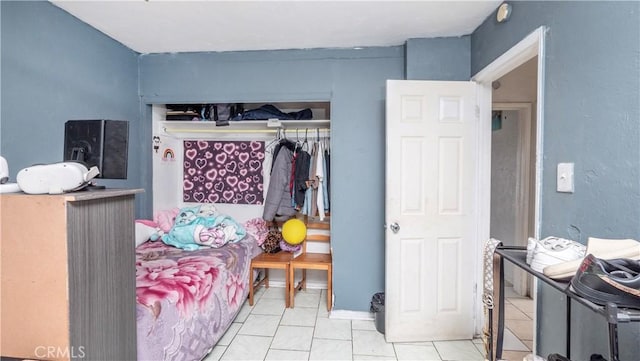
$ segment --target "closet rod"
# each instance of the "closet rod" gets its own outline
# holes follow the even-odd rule
[[[164,127],[163,129],[165,133],[230,133],[277,133],[279,129],[253,129],[255,130],[247,129],[204,129],[182,128],[169,128]],[[290,131],[310,129],[311,130],[330,131],[330,128],[317,128],[280,128],[280,130]]]

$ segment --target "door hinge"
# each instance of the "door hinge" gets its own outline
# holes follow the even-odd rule
[[[477,105],[475,105],[475,113],[476,119],[479,119],[480,115],[480,107]]]

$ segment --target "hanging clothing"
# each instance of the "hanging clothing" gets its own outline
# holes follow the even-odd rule
[[[295,176],[296,161],[298,156],[298,153],[296,149],[293,154],[291,171],[289,175],[289,191],[292,201],[292,207],[296,208],[295,207],[295,203],[293,198],[294,194]]]
[[[315,215],[313,207],[315,203],[314,198],[313,198],[316,191],[314,187],[314,177],[316,162],[315,157],[316,153],[314,151],[315,145],[311,147],[309,165],[308,176],[305,180],[305,184],[307,188],[305,192],[305,197],[303,206],[300,212],[310,217]]]
[[[298,210],[302,209],[304,203],[306,191],[308,187],[306,182],[309,178],[309,167],[311,159],[311,155],[307,151],[303,150],[299,150],[296,159],[295,165],[294,188],[294,207]]]
[[[283,145],[279,142],[274,146],[272,154],[272,160],[270,170],[270,175],[273,171],[273,168],[278,154],[282,146]]]
[[[311,169],[309,177],[309,184],[312,189],[312,198],[310,206],[310,212],[309,216],[314,216],[318,213],[317,207],[318,201],[317,197],[318,195],[317,191],[318,187],[317,176],[316,178],[318,162],[317,164],[318,150],[318,144],[317,142],[313,144],[312,150],[312,154]]]
[[[312,202],[312,198],[313,188],[311,187],[307,187],[305,194],[304,202],[302,208],[300,209],[300,213],[308,216],[312,216],[311,212],[311,208],[310,206]]]
[[[264,206],[263,217],[264,221],[284,221],[294,216],[296,212],[291,203],[291,196],[289,189],[290,178],[292,166],[293,152],[286,147],[281,147],[273,164],[272,169],[271,177]]]
[[[325,201],[324,192],[324,151],[322,143],[318,143],[317,155],[316,162],[317,162],[316,169],[316,173],[315,177],[317,181],[317,206],[318,214],[320,221],[323,221],[325,217],[325,212],[324,199]]]
[[[325,213],[330,211],[329,201],[329,186],[328,167],[328,163],[327,152],[325,148],[323,155],[323,171],[324,177],[322,185],[323,187],[324,203],[324,207]]]
[[[296,147],[295,143],[285,138],[278,141],[273,150],[273,162],[271,166],[271,172],[273,171],[273,167],[275,163],[275,159],[276,159],[279,152],[282,147],[286,147],[288,149],[293,153],[294,152]]]

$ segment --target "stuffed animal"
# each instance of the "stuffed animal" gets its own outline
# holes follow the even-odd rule
[[[212,217],[218,214],[217,208],[212,204],[208,203],[199,206],[199,208],[197,212],[197,216],[200,217]]]
[[[162,238],[162,236],[169,232],[175,224],[175,220],[181,209],[176,207],[168,210],[162,210],[155,212],[153,221],[149,220],[136,220],[136,247],[148,240],[156,241]],[[215,206],[211,205],[211,207],[204,208],[203,213],[212,208],[215,210]]]
[[[172,208],[174,209],[158,211],[154,215],[154,221],[157,225],[160,230],[165,233],[170,231],[173,226],[175,222],[175,219],[180,211],[180,208]]]

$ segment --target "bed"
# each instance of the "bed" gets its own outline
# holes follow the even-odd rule
[[[136,247],[137,347],[139,360],[200,360],[206,355],[224,334],[238,313],[248,295],[248,275],[251,259],[261,251],[252,233],[247,233],[240,241],[227,243],[217,248],[206,247],[194,250],[187,250],[166,244],[160,240],[144,242]]]

